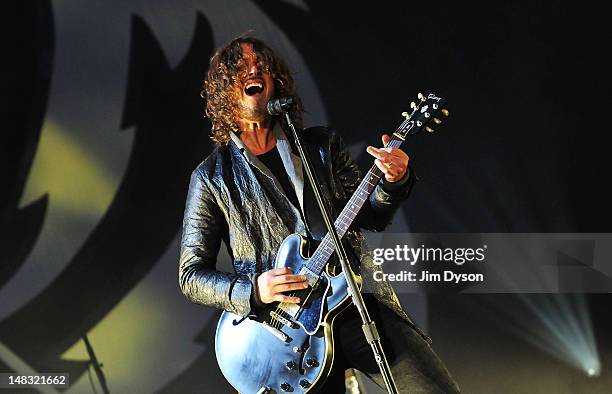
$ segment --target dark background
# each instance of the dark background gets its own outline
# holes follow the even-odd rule
[[[105,363],[111,392],[223,392],[228,389],[216,369],[211,342],[216,315],[198,306],[183,305],[176,281],[177,243],[189,174],[211,149],[199,94],[209,58],[216,46],[253,26],[255,35],[269,42],[294,67],[311,123],[326,122],[339,131],[364,169],[371,163],[364,146],[378,143],[382,131],[392,131],[418,91],[431,90],[448,98],[451,117],[435,134],[413,137],[405,147],[421,180],[391,228],[396,232],[610,232],[608,140],[610,103],[607,56],[610,45],[608,9],[595,3],[535,2],[425,2],[293,1],[179,2],[175,4],[119,5],[91,5],[29,0],[1,4],[5,40],[2,79],[3,126],[0,138],[0,305],[0,371],[15,371],[15,360],[21,360],[37,371],[69,371],[76,386],[67,392],[88,392],[86,355],[77,349],[82,333],[96,330],[105,338],[93,343]],[[602,365],[602,376],[593,378],[505,329],[515,323],[499,310],[521,304],[511,295],[431,295],[417,298],[421,323],[434,338],[434,346],[465,393],[591,393],[612,391],[610,294],[584,295]],[[73,180],[71,173],[87,166],[67,165],[54,172],[57,183],[43,171],[45,166],[64,163],[73,143],[115,178],[110,199],[96,215],[85,214],[65,227],[54,191]],[[164,343],[164,352],[148,346],[120,351],[109,345],[122,335],[125,345],[138,342],[139,330],[158,331],[145,343]],[[68,206],[91,200],[97,192],[80,186],[69,193]],[[139,352],[139,358],[156,360],[157,376],[138,362],[120,361],[126,352]],[[120,309],[144,287],[150,297],[136,304],[137,314]],[[59,128],[71,144],[46,144]],[[132,371],[130,376],[113,375],[113,365]],[[177,327],[184,324],[192,326],[189,337]],[[120,110],[98,111],[109,102]],[[103,323],[114,311],[124,317]],[[52,243],[56,234],[63,234],[63,244]],[[120,63],[124,73],[108,75]],[[412,296],[401,295],[408,310]],[[45,179],[39,187],[32,186],[41,176]],[[115,144],[104,145],[113,138],[123,138]],[[100,128],[108,120],[115,127]],[[82,51],[94,54],[82,60]],[[551,295],[560,302],[567,296]],[[111,51],[119,44],[125,51]]]

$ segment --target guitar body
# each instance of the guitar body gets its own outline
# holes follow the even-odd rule
[[[301,303],[301,311],[295,318],[289,319],[293,324],[278,325],[269,319],[269,311],[262,313],[263,319],[246,318],[224,311],[218,323],[215,341],[216,357],[222,372],[231,385],[241,393],[281,393],[285,392],[304,393],[316,391],[330,372],[334,356],[333,333],[333,319],[349,304],[346,281],[343,274],[331,276],[324,271],[311,295]],[[275,268],[291,267],[295,273],[300,273],[309,260],[303,256],[305,241],[300,235],[292,234],[284,240],[279,249],[275,262]],[[279,304],[273,303],[272,312]],[[279,330],[284,336],[274,331]]]

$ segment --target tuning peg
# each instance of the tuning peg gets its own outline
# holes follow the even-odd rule
[[[410,104],[410,108],[412,109],[416,108],[416,104],[413,100]]]
[[[444,116],[449,116],[449,111],[446,109],[442,109],[441,111]]]
[[[439,124],[443,123],[442,122],[440,119],[436,118],[433,119],[434,123]]]
[[[417,95],[418,99],[422,101],[425,99],[423,94],[419,92]]]
[[[425,128],[427,132],[431,133],[434,132],[434,129],[431,128],[427,126]]]
[[[404,111],[401,115],[406,118],[407,118],[409,117],[409,113]]]

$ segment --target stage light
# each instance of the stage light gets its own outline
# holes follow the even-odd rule
[[[576,368],[592,378],[598,377],[601,373],[601,364],[587,304],[584,294],[517,294],[510,297],[499,299],[485,308],[489,310],[489,316],[505,316],[495,322],[504,321],[503,328],[509,331],[544,352]]]
[[[593,360],[593,363],[585,367],[585,371],[588,376],[591,377],[596,377],[600,375],[601,371],[601,366],[597,360]]]
[[[531,284],[520,283],[507,266],[500,264],[494,266],[496,274],[512,294],[506,297],[491,299],[487,308],[490,316],[495,317],[495,324],[502,322],[501,326],[540,350],[575,368],[590,377],[600,376],[601,370],[600,359],[586,295],[578,292],[544,293],[527,291],[531,289],[554,289],[559,287],[559,277],[547,275],[542,270],[534,270],[530,277]],[[541,246],[534,238],[532,246],[529,242],[522,242],[522,238],[507,237],[503,246],[495,250],[514,261],[526,260],[538,264],[542,264],[541,260],[550,262],[551,269],[555,264],[557,255],[545,256],[534,252],[534,250],[541,250]],[[556,251],[561,243],[558,243],[551,250]],[[582,255],[577,261],[588,259]],[[568,244],[567,249],[571,249],[572,244]]]

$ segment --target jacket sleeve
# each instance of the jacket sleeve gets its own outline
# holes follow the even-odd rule
[[[255,279],[245,275],[239,275],[216,270],[216,262],[223,235],[227,230],[227,225],[225,219],[199,169],[195,169],[191,176],[183,222],[179,268],[179,284],[182,292],[192,302],[226,310],[239,315],[244,316],[250,313],[253,286],[251,281]]]
[[[370,231],[384,231],[390,223],[401,202],[407,198],[411,191],[416,178],[413,171],[409,168],[402,179],[393,183],[389,183],[385,179],[381,179],[355,219],[354,225]],[[362,175],[360,169],[352,159],[342,139],[333,129],[330,133],[330,147],[335,175],[339,180],[348,198],[352,196],[362,180]]]

